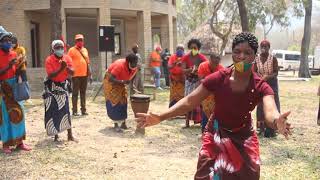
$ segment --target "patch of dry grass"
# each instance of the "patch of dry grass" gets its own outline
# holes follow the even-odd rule
[[[147,129],[145,138],[134,135],[134,128],[135,124],[130,106],[128,123],[131,128],[122,134],[115,133],[111,128],[113,124],[106,116],[104,98],[99,96],[95,102],[89,101],[88,106],[89,116],[73,119],[73,129],[75,134],[80,141],[78,144],[65,141],[58,144],[52,142],[53,138],[47,137],[44,129],[42,100],[33,98],[32,103],[27,104],[27,143],[33,147],[33,152],[16,152],[8,156],[0,153],[0,179],[147,179],[192,179],[196,168],[198,152],[201,145],[199,138],[200,132],[200,126],[194,126],[189,129],[180,129],[184,124],[184,120],[177,120],[164,122],[157,126]],[[320,131],[316,123],[316,115],[319,101],[316,92],[319,81],[319,76],[308,82],[280,82],[282,111],[291,110],[292,112],[290,119],[295,128],[295,133],[289,141],[280,136],[273,139],[260,139],[262,160],[261,173],[261,179],[320,179]],[[155,112],[160,112],[168,107],[168,91],[163,91],[158,94],[156,101],[152,101],[150,109]],[[66,140],[66,132],[61,134],[62,139]]]

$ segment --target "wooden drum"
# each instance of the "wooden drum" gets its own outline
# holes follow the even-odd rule
[[[135,117],[137,117],[136,114],[139,113],[147,113],[149,108],[150,98],[150,96],[141,94],[135,94],[130,97],[131,106],[134,113]],[[145,129],[143,128],[137,128],[136,131],[136,133],[140,133],[143,134],[145,133]]]

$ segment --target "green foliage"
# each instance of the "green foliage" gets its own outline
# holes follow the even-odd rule
[[[245,2],[248,10],[249,26],[250,30],[253,31],[256,29],[257,24],[261,23],[264,27],[268,26],[268,30],[266,31],[270,31],[275,23],[281,26],[286,27],[289,25],[289,18],[287,12],[288,12],[288,8],[285,0],[250,0]]]

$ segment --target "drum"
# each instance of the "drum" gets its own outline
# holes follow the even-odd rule
[[[150,96],[141,94],[135,94],[130,97],[131,106],[134,113],[135,117],[137,117],[136,114],[139,113],[147,113],[149,108],[150,98]],[[144,128],[137,128],[136,131],[136,133],[139,133],[144,134],[145,132]]]
[[[135,118],[137,113],[147,113],[149,108],[150,98],[150,96],[141,94],[135,94],[130,97],[131,105],[133,111],[135,115]]]

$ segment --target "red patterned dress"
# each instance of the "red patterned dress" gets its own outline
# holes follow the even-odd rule
[[[205,88],[215,94],[215,102],[216,102],[213,115],[210,118],[203,135],[201,151],[200,150],[197,171],[195,175],[195,179],[212,179],[217,180],[221,179],[225,180],[234,179],[238,179],[255,180],[259,179],[260,173],[260,167],[259,144],[257,136],[252,126],[252,122],[251,113],[257,104],[262,101],[263,96],[274,94],[270,86],[255,73],[251,77],[250,82],[246,91],[241,93],[233,92],[230,86],[230,79],[233,69],[227,67],[226,69],[219,71],[208,76],[202,83]]]

